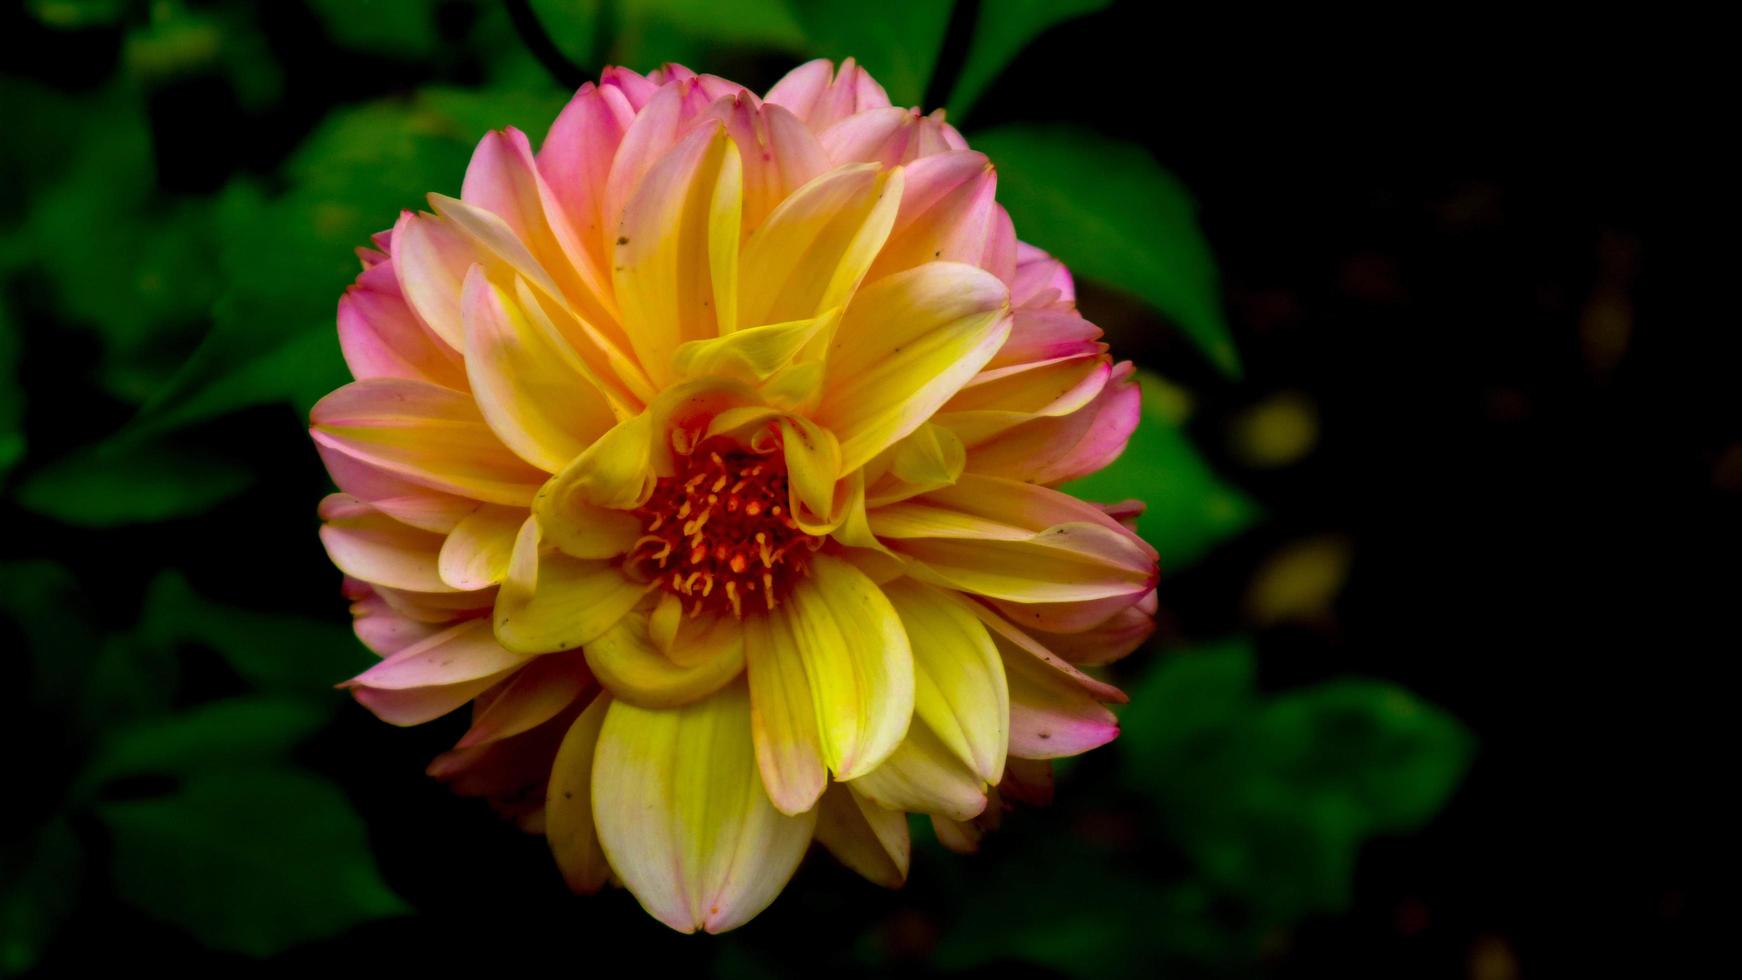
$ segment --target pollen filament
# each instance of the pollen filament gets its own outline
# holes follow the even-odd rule
[[[644,520],[644,531],[625,563],[625,569],[679,596],[691,617],[705,611],[743,616],[747,610],[772,610],[808,572],[809,558],[824,540],[803,532],[784,505],[788,492],[787,472],[778,445],[769,453],[757,453],[717,437],[676,456],[677,474],[659,479],[650,500],[635,513]]]

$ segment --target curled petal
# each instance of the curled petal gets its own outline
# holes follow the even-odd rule
[[[443,542],[438,559],[438,570],[443,584],[459,590],[476,590],[499,584],[506,575],[516,536],[523,523],[529,519],[523,509],[482,504],[470,515],[459,523]]]
[[[528,521],[522,528],[506,578],[495,603],[493,619],[497,639],[509,649],[526,653],[543,653],[579,648],[601,636],[639,603],[648,586],[631,581],[609,562],[578,560],[556,551],[541,553],[536,521]]]
[[[662,651],[650,633],[648,616],[632,612],[585,646],[585,656],[593,673],[617,698],[648,708],[671,707],[706,697],[736,678],[745,668],[745,642],[740,623],[725,617],[691,620],[678,627],[671,649]]]
[[[1039,248],[1019,241],[1015,254],[1016,263],[1012,288],[1012,304],[1023,307],[1056,304],[1074,305],[1076,297],[1073,278],[1064,264]]]

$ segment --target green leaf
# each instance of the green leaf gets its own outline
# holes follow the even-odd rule
[[[435,53],[441,41],[436,29],[435,17],[438,5],[427,0],[311,0],[311,7],[332,40],[341,46],[357,50],[384,54],[409,60],[427,57]]]
[[[1226,375],[1239,376],[1241,363],[1223,314],[1214,259],[1200,229],[1189,192],[1142,148],[1066,126],[1012,125],[970,135],[971,146],[987,154],[998,169],[998,195],[1011,214],[1020,237],[1058,256],[1079,274],[1133,294],[1170,319]]]
[[[1371,836],[1412,831],[1439,811],[1461,779],[1472,753],[1472,739],[1457,721],[1394,685],[1368,679],[1343,679],[1267,698],[1254,689],[1253,653],[1247,641],[1235,640],[1174,654],[1158,663],[1131,691],[1132,703],[1121,715],[1121,748],[1133,785],[1150,796],[1160,816],[1206,878],[1218,891],[1236,896],[1268,921],[1289,921],[1309,912],[1334,912],[1346,907],[1359,845]]]
[[[199,643],[213,650],[257,690],[278,694],[306,695],[325,700],[333,698],[332,688],[370,663],[350,630],[328,621],[243,609],[201,598],[178,573],[165,572],[154,581],[147,596],[138,635],[141,641],[162,649],[185,643]]]
[[[253,473],[232,463],[164,446],[109,443],[89,448],[30,473],[16,488],[17,501],[27,510],[77,526],[102,527],[155,522],[197,514],[243,491],[252,481]]]
[[[796,54],[804,50],[805,36],[788,0],[645,0],[632,4],[617,4],[614,10],[617,19],[611,53],[613,60],[646,72],[666,62],[681,62],[698,71],[705,71],[722,46],[750,50],[764,49]]]
[[[52,28],[68,30],[84,30],[112,25],[120,21],[132,4],[130,0],[29,0],[28,9],[41,23]]]
[[[117,83],[80,100],[20,87],[29,144],[22,149],[57,162],[53,169],[11,160],[2,169],[42,183],[23,196],[30,206],[18,234],[22,254],[12,260],[26,264],[50,286],[59,316],[100,336],[106,347],[103,373],[112,394],[135,401],[145,394],[133,386],[165,348],[196,337],[221,286],[215,262],[210,210],[206,202],[159,193],[143,94],[129,84]]]
[[[4,299],[0,297],[0,486],[4,486],[5,478],[12,468],[25,454],[25,438],[23,427],[23,393],[18,381],[18,362],[21,344]]]
[[[530,6],[538,22],[557,49],[573,64],[594,72],[601,67],[598,63],[602,41],[601,22],[608,0],[531,0]]]
[[[1154,375],[1141,370],[1136,374],[1143,391],[1142,412],[1138,427],[1121,457],[1102,471],[1064,485],[1064,491],[1086,499],[1111,502],[1137,498],[1148,506],[1137,522],[1139,533],[1158,550],[1163,569],[1176,569],[1192,563],[1218,543],[1247,529],[1260,515],[1260,509],[1249,497],[1214,474],[1180,426],[1189,410],[1187,394]]]
[[[974,104],[1011,61],[1033,40],[1054,25],[1107,8],[1112,0],[991,0],[980,5],[967,55],[948,103],[950,114],[958,121],[965,118]]]
[[[302,773],[273,768],[203,772],[183,780],[178,791],[166,796],[104,804],[98,810],[113,839],[113,876],[118,895],[154,918],[182,927],[211,948],[265,957],[304,943],[332,936],[363,922],[406,912],[408,907],[382,880],[371,855],[364,827],[342,794],[330,782]]]
[[[41,706],[62,710],[71,702],[100,641],[94,615],[73,574],[64,566],[46,560],[0,562],[0,616],[15,623],[25,639],[31,661],[32,699]]]
[[[85,789],[95,789],[108,780],[129,776],[146,775],[182,776],[210,769],[283,758],[320,728],[330,713],[306,701],[279,697],[249,696],[205,703],[178,714],[152,719],[112,732],[80,777]]]
[[[228,288],[214,309],[215,325],[183,368],[142,410],[129,432],[131,438],[169,430],[246,406],[290,400],[303,410],[322,394],[348,380],[338,348],[334,316],[337,300],[359,271],[355,248],[369,244],[370,235],[393,224],[402,208],[421,206],[428,192],[457,190],[476,139],[474,128],[428,99],[380,101],[333,112],[285,164],[286,192],[271,198],[246,181],[229,186],[216,205],[217,255]]]
[[[55,818],[29,835],[0,847],[0,977],[20,976],[30,970],[61,921],[73,910],[82,876],[83,848],[64,818]]]
[[[893,104],[913,107],[922,101],[937,61],[953,5],[943,0],[878,0],[864,3],[833,0],[793,0],[793,9],[809,43],[811,55],[838,60],[853,56],[885,87]]]
[[[254,18],[245,7],[233,9],[201,9],[171,0],[157,0],[149,5],[146,22],[127,32],[123,49],[124,68],[128,76],[153,87],[173,83],[182,78],[219,74],[242,107],[252,111],[264,110],[282,96],[284,87],[283,71]]]

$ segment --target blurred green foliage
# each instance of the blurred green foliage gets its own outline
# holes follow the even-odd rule
[[[486,129],[515,124],[537,139],[568,97],[528,52],[501,5],[377,0],[308,0],[304,6],[336,49],[403,69],[404,80],[334,99],[270,168],[237,165],[212,189],[165,184],[151,98],[190,81],[217,81],[248,117],[267,118],[297,98],[256,5],[185,0],[31,0],[27,11],[50,29],[117,31],[121,41],[113,75],[75,93],[27,78],[0,77],[0,178],[13,190],[0,205],[0,488],[11,503],[61,533],[188,521],[258,489],[262,477],[203,438],[244,410],[276,411],[294,434],[312,401],[347,379],[334,334],[334,303],[357,269],[354,250],[429,192],[456,193],[472,146]],[[106,882],[124,901],[220,950],[264,956],[408,909],[378,874],[359,818],[337,786],[298,763],[298,752],[344,701],[330,687],[366,662],[322,580],[310,583],[309,616],[264,611],[201,596],[177,570],[178,532],[167,527],[150,539],[167,571],[141,586],[137,613],[93,608],[73,570],[54,560],[0,561],[0,620],[29,653],[27,704],[78,763],[0,852],[0,974],[29,970],[87,882]],[[945,861],[923,848],[916,874],[936,876],[960,913],[934,951],[942,970],[1020,959],[1075,976],[1104,976],[1137,957],[1220,965],[1250,959],[1264,928],[1343,903],[1360,842],[1420,825],[1444,802],[1469,756],[1468,737],[1445,715],[1377,681],[1342,681],[1272,696],[1256,692],[1252,649],[1241,641],[1133,661],[1133,698],[1116,751],[1138,818],[1166,829],[1190,868],[1134,874],[1116,843],[1076,837],[1029,840],[1013,820],[1007,860]],[[1079,276],[1133,295],[1179,328],[1221,371],[1240,366],[1221,308],[1215,266],[1186,190],[1142,149],[1087,132],[1026,123],[966,133],[999,166],[999,192],[1024,236],[1068,260]],[[926,0],[838,3],[821,0],[537,0],[530,5],[559,52],[592,71],[606,59],[644,70],[678,59],[703,70],[744,59],[859,58],[903,105],[931,91],[953,4]],[[1188,434],[1192,396],[1145,370],[1143,421],[1121,461],[1069,489],[1094,499],[1147,501],[1139,528],[1173,571],[1258,522],[1259,506],[1208,466]],[[1105,0],[982,2],[947,101],[960,122],[1013,59],[1050,26],[1103,8]],[[106,402],[114,428],[42,424],[25,395],[51,383]],[[192,664],[214,656],[240,687],[216,697],[186,684]],[[42,337],[79,338],[89,362],[49,363],[37,350]],[[750,948],[727,942],[721,962],[755,972]],[[1247,913],[1232,927],[1214,913],[1230,901]],[[260,521],[312,521],[295,514],[253,514]],[[882,962],[869,938],[862,960]]]
[[[1347,905],[1357,846],[1370,836],[1412,831],[1439,810],[1467,767],[1472,746],[1460,723],[1396,686],[1352,677],[1266,697],[1257,693],[1255,655],[1248,640],[1236,640],[1175,652],[1132,687],[1121,724],[1145,734],[1122,745],[1133,787],[1150,795],[1155,808],[1211,887],[1235,895],[1267,921],[1284,922],[1311,912],[1339,911]]]

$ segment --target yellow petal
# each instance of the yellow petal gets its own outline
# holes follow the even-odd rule
[[[837,475],[840,471],[840,448],[833,434],[806,419],[788,416],[779,420],[784,454],[793,501],[804,506],[793,508],[795,518],[818,518],[825,526],[817,529],[806,527],[807,533],[820,534],[832,531],[842,518],[837,506]]]
[[[959,820],[970,819],[986,809],[987,799],[985,783],[944,744],[925,722],[915,719],[907,736],[889,759],[875,769],[853,780],[851,786],[869,800],[889,809],[936,814]]]
[[[929,421],[893,445],[867,466],[869,472],[883,471],[883,475],[874,482],[874,490],[868,493],[867,508],[874,508],[953,485],[960,477],[966,465],[967,453],[961,439],[950,429]]]
[[[533,505],[533,512],[540,522],[544,538],[572,557],[587,559],[612,558],[627,552],[642,533],[642,521],[631,512],[595,506],[573,494],[563,497],[553,491],[541,490]]]
[[[813,418],[836,433],[841,442],[844,469],[854,469],[919,427],[991,358],[1009,332],[1006,286],[995,277],[978,268],[957,263],[935,262],[873,282],[853,298],[828,350],[822,400]]]
[[[753,741],[762,781],[775,808],[793,815],[810,810],[827,783],[813,697],[805,672],[804,661],[784,616],[755,614],[744,621],[746,663],[752,707]]]
[[[691,620],[681,625],[673,644],[682,651],[669,655],[661,650],[650,636],[648,616],[638,612],[625,616],[603,634],[585,646],[586,660],[594,675],[618,698],[648,708],[676,706],[710,695],[738,676],[745,666],[745,642],[740,623],[725,617]]]
[[[552,339],[536,330],[518,304],[486,278],[482,266],[474,266],[467,278],[462,303],[465,318],[467,375],[480,410],[497,435],[521,458],[547,472],[558,472],[617,421],[610,407],[588,379],[570,366],[578,357],[557,352]]]
[[[730,249],[737,250],[736,218],[720,214],[741,207],[741,168],[737,148],[718,123],[698,128],[652,168],[624,211],[615,246],[614,279],[624,322],[633,325],[629,339],[641,364],[656,383],[668,383],[672,377],[672,355],[683,342],[717,336],[715,266],[725,275],[733,262],[710,255],[712,241],[726,248],[724,225],[733,225]]]
[[[577,894],[597,892],[608,879],[610,870],[595,830],[592,803],[592,784],[596,744],[611,700],[608,694],[600,694],[572,723],[559,748],[553,764],[545,800],[546,838],[565,881]]]
[[[774,611],[788,619],[812,692],[825,762],[839,779],[850,779],[878,766],[899,744],[911,719],[914,701],[914,670],[909,642],[893,607],[875,584],[851,564],[820,553],[812,559],[809,577],[800,581],[788,599]]]
[[[458,524],[443,542],[437,563],[442,581],[455,589],[476,590],[500,583],[506,575],[515,540],[522,524],[530,519],[522,509],[485,504],[481,506]]]
[[[899,888],[906,881],[910,860],[911,842],[905,813],[883,807],[864,799],[847,784],[830,785],[817,808],[816,839],[846,866],[873,882],[888,888]]]
[[[989,784],[996,784],[1002,777],[1007,744],[1010,707],[1002,661],[984,626],[960,598],[906,578],[881,586],[896,609],[912,644],[916,679],[915,712],[951,751]]]
[[[806,319],[844,303],[852,296],[888,235],[902,194],[900,169],[880,172],[875,165],[853,164],[824,173],[791,193],[747,239],[741,265],[740,324],[749,326]]]
[[[679,377],[720,376],[760,385],[790,363],[812,339],[833,329],[840,316],[841,308],[836,307],[811,318],[747,328],[715,338],[688,341],[678,348],[673,359],[674,369]]]
[[[546,476],[508,450],[485,421],[470,395],[418,381],[393,378],[377,378],[345,385],[323,398],[311,411],[311,435],[321,445],[425,487],[491,503],[526,506]]]
[[[638,604],[648,587],[629,580],[609,562],[575,559],[554,550],[541,554],[536,520],[526,522],[517,541],[508,574],[496,599],[493,621],[497,640],[515,652],[542,653],[578,648],[598,638]]]
[[[679,932],[722,932],[744,923],[768,905],[785,885],[811,842],[815,812],[793,817],[781,814],[771,805],[758,776],[752,744],[749,695],[740,683],[683,707],[651,710],[614,700],[607,710],[594,758],[592,793],[597,832],[610,865],[648,912]]]

